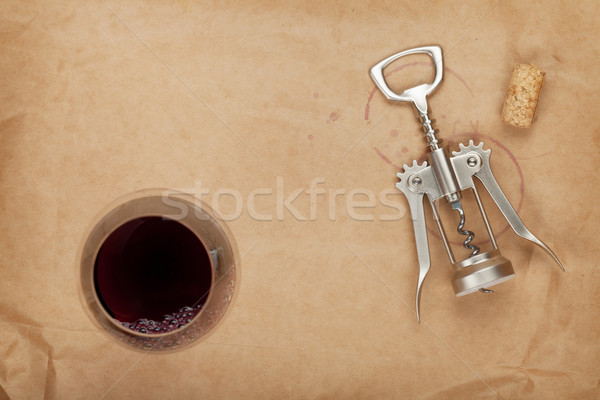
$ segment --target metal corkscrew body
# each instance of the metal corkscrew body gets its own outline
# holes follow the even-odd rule
[[[408,50],[392,55],[371,68],[370,75],[380,90],[388,100],[411,102],[416,108],[429,150],[428,160],[419,166],[416,160],[409,166],[405,164],[397,175],[400,180],[395,186],[406,195],[411,213],[419,263],[419,271],[416,296],[416,310],[417,318],[420,322],[420,299],[423,282],[429,271],[431,266],[423,203],[425,194],[429,202],[454,271],[452,283],[456,296],[462,296],[479,290],[485,293],[493,292],[487,288],[505,281],[514,277],[514,270],[510,261],[501,255],[476,187],[473,178],[480,180],[514,231],[520,236],[538,245],[552,257],[564,272],[563,266],[553,252],[527,229],[499,186],[492,173],[489,161],[491,150],[484,150],[482,142],[476,146],[471,140],[466,147],[461,142],[459,151],[452,152],[452,157],[448,157],[445,149],[441,147],[428,112],[427,96],[434,91],[442,80],[443,74],[442,49],[438,46],[427,46]],[[383,69],[395,60],[413,54],[427,54],[432,58],[435,70],[435,77],[433,83],[420,85],[398,94],[391,90],[385,81]],[[472,190],[489,237],[492,249],[484,252],[472,242],[475,236],[474,232],[464,228],[467,221],[461,201],[461,193],[468,189]],[[464,248],[470,251],[469,256],[462,260],[456,260],[440,219],[438,207],[440,200],[444,200],[459,215],[458,233],[466,237],[463,243]]]

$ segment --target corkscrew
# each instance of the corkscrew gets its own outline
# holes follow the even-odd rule
[[[419,264],[416,298],[416,310],[417,318],[420,322],[420,298],[424,280],[431,267],[426,224],[424,214],[424,194],[428,198],[432,211],[454,271],[452,283],[456,297],[479,291],[486,293],[493,292],[488,288],[515,277],[512,263],[500,253],[473,178],[477,178],[483,185],[517,235],[538,245],[553,258],[564,272],[564,268],[554,253],[527,229],[494,178],[490,166],[490,158],[491,150],[483,148],[483,143],[475,145],[472,140],[466,146],[461,143],[459,151],[454,151],[452,157],[448,157],[446,150],[440,143],[436,136],[437,130],[433,128],[434,120],[429,118],[427,96],[435,90],[442,80],[443,74],[442,49],[438,46],[429,46],[411,49],[392,55],[371,68],[370,74],[379,89],[388,100],[412,103],[416,108],[429,150],[428,159],[420,165],[414,160],[410,166],[403,165],[404,171],[397,174],[400,180],[395,186],[405,194],[408,201],[414,230]],[[414,54],[426,54],[432,58],[435,71],[434,83],[420,85],[406,90],[399,95],[389,88],[384,77],[383,69],[398,58]],[[465,228],[466,218],[462,203],[462,193],[468,189],[472,190],[489,238],[492,249],[484,252],[473,241],[475,233]],[[465,237],[463,245],[470,255],[460,261],[456,259],[439,216],[439,205],[441,199],[458,213],[459,221],[457,228],[458,233]]]

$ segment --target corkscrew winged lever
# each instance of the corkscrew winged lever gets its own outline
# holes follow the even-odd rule
[[[380,90],[388,100],[411,102],[416,107],[429,149],[428,161],[419,166],[415,160],[411,166],[403,165],[404,171],[397,174],[400,180],[396,185],[405,195],[408,201],[412,219],[419,263],[419,271],[416,296],[416,314],[420,322],[419,304],[423,282],[430,269],[430,259],[423,203],[426,194],[454,271],[453,286],[456,296],[462,296],[476,291],[491,292],[487,288],[505,281],[515,276],[511,262],[501,255],[472,177],[480,180],[516,234],[538,245],[552,257],[564,272],[564,268],[554,253],[527,229],[494,178],[489,163],[491,150],[484,150],[482,142],[475,146],[472,140],[466,147],[461,142],[459,151],[453,152],[453,157],[448,157],[445,149],[441,147],[428,112],[427,96],[434,91],[442,80],[443,74],[442,49],[438,46],[428,46],[411,49],[392,55],[371,68],[370,75]],[[398,94],[389,88],[384,78],[383,69],[398,58],[413,54],[427,54],[432,58],[435,70],[435,77],[433,83],[420,85]],[[466,219],[461,200],[462,192],[468,189],[472,190],[490,240],[492,250],[481,253],[480,248],[471,243],[475,235],[470,231],[464,229]],[[463,260],[456,260],[439,217],[438,205],[441,198],[458,213],[460,220],[457,229],[459,234],[466,236],[463,245],[471,254]]]

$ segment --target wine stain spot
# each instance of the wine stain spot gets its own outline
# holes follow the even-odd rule
[[[307,136],[308,140],[313,140],[313,138],[314,138],[312,134],[310,134]]]
[[[393,137],[397,137],[399,135],[399,131],[395,129],[394,129],[390,131],[390,136]]]
[[[384,161],[388,164],[391,165],[398,170],[402,169],[401,168],[393,163],[392,162],[386,155],[381,152],[378,148],[374,147],[374,149],[378,156]]]
[[[338,120],[340,116],[339,116],[338,112],[332,112],[329,117],[329,118],[327,122],[329,124]]]
[[[312,96],[314,99],[318,99],[319,98],[319,94],[316,92],[315,91],[312,95]]]

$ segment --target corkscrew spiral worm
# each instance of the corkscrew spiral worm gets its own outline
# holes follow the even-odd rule
[[[480,247],[472,244],[471,243],[475,236],[474,232],[468,230],[464,230],[465,220],[465,215],[463,209],[459,207],[455,209],[459,213],[460,219],[457,229],[458,233],[467,237],[463,243],[463,245],[466,249],[471,250],[470,258],[476,255],[480,252]]]

